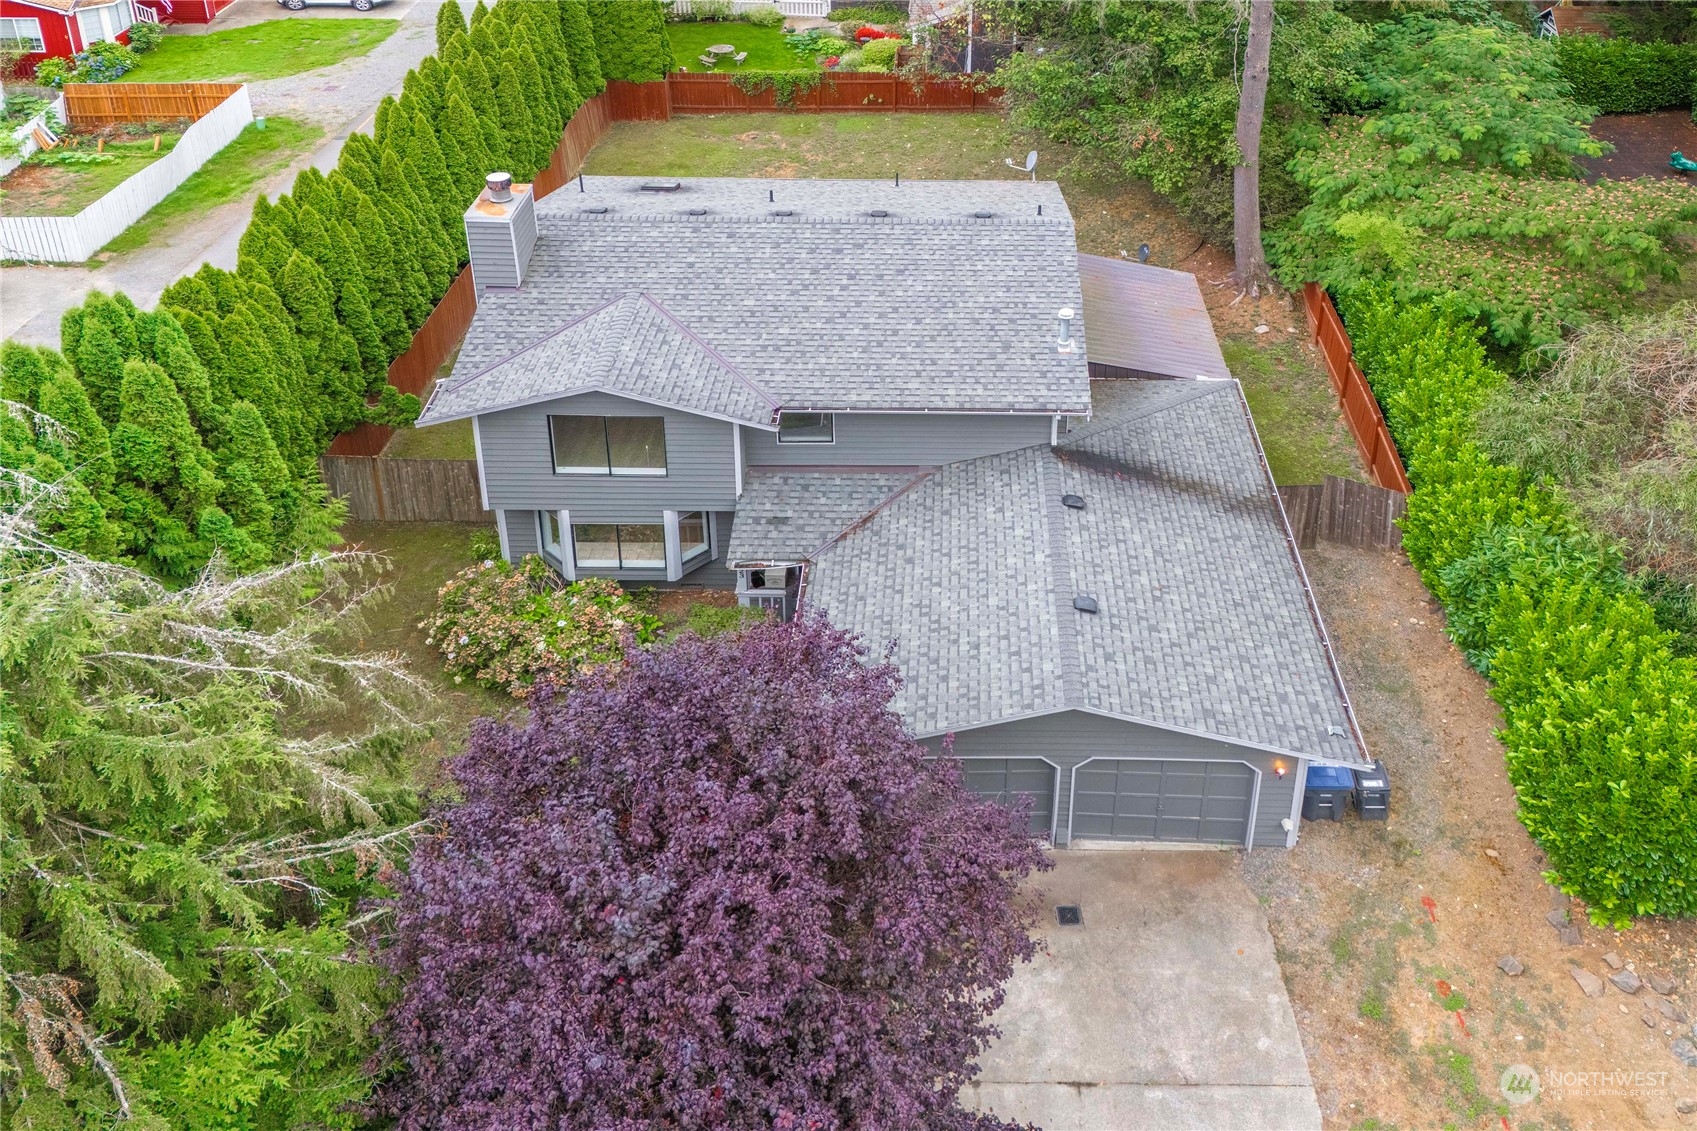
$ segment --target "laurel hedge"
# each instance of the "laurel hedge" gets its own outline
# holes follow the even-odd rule
[[[1383,292],[1363,289],[1342,302],[1358,361],[1382,405],[1414,486],[1404,524],[1404,547],[1426,583],[1446,607],[1449,631],[1474,665],[1492,680],[1492,694],[1503,709],[1509,777],[1517,793],[1520,819],[1548,856],[1552,881],[1585,902],[1594,921],[1622,926],[1638,915],[1697,916],[1697,660],[1678,657],[1614,550],[1578,521],[1559,497],[1489,459],[1474,440],[1474,420],[1488,393],[1507,378],[1487,360],[1477,323],[1439,304],[1399,304]]]
[[[1555,42],[1562,75],[1572,84],[1574,100],[1597,108],[1600,113],[1638,113],[1692,105],[1697,85],[1697,44],[1638,43],[1628,39],[1582,35],[1558,37]]]

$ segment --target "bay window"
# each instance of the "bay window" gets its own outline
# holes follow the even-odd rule
[[[667,568],[664,524],[617,524],[573,523],[572,527],[573,547],[576,566],[580,569],[658,570]]]

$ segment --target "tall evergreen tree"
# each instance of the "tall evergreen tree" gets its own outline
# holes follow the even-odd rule
[[[466,22],[457,0],[445,0],[438,8],[435,23],[435,38],[438,51],[442,50],[455,33],[463,33],[466,29]]]
[[[653,81],[664,78],[671,68],[672,58],[664,22],[664,8],[655,0],[594,0],[589,5],[601,74],[605,79],[638,82]]]
[[[570,59],[575,88],[579,97],[584,100],[595,97],[605,90],[605,80],[599,61],[599,55],[586,0],[555,0],[562,29],[562,38]]]
[[[490,9],[485,5],[484,0],[476,0],[470,15],[469,23],[471,30],[475,31],[490,13]]]
[[[92,404],[85,389],[64,364],[54,365],[50,359],[38,391],[36,407],[64,428],[63,443],[79,478],[98,499],[107,499],[115,483],[116,469],[112,454],[109,431]]]
[[[0,398],[20,403],[32,407],[37,407],[37,392],[53,368],[44,352],[38,348],[7,340],[0,344]]]
[[[76,350],[72,358],[78,377],[89,392],[90,398],[101,418],[109,424],[116,423],[120,410],[120,399],[126,356],[105,319],[88,317],[85,309]]]
[[[450,80],[447,107],[443,116],[442,147],[460,209],[468,207],[489,172],[494,171],[495,163],[485,146],[480,121],[471,106],[463,84],[457,76]]]
[[[524,88],[512,59],[518,53],[509,49],[508,60],[502,64],[499,103],[502,110],[504,132],[509,142],[509,166],[515,179],[522,182],[532,182],[538,170],[547,164],[548,154],[542,143],[542,137],[525,95]]]
[[[511,161],[512,154],[502,121],[502,116],[495,85],[495,71],[491,68],[489,60],[498,60],[498,54],[487,57],[473,50],[455,71],[465,82],[471,105],[480,123],[486,150],[492,163],[483,173],[507,168]]]
[[[119,477],[153,491],[175,517],[187,525],[198,523],[202,510],[215,505],[220,487],[213,458],[205,448],[190,419],[185,403],[163,369],[156,364],[134,359],[126,364],[121,393],[121,418],[110,436],[113,456]]]
[[[439,119],[445,107],[448,72],[445,57],[439,60],[437,56],[428,56],[421,61],[417,71],[417,79],[410,90],[404,86],[403,93],[415,92],[419,100],[419,109],[433,122]]]
[[[210,318],[199,311],[185,307],[161,307],[169,310],[181,326],[193,349],[195,356],[206,369],[213,404],[222,406],[231,400],[227,362],[214,322],[222,322],[215,313]]]
[[[213,382],[206,367],[196,354],[190,338],[181,323],[167,310],[159,310],[153,358],[170,378],[184,401],[191,419],[201,436],[210,437],[218,433],[224,422],[223,405],[215,395]]]
[[[296,480],[275,446],[262,415],[249,401],[237,400],[230,408],[231,426],[225,443],[215,455],[223,488],[219,501],[231,518],[278,558],[288,552],[287,537],[300,502]]]
[[[236,397],[249,401],[259,409],[280,451],[292,466],[299,466],[301,451],[311,449],[310,441],[303,437],[293,402],[277,378],[282,366],[270,347],[265,330],[254,309],[244,306],[231,314],[223,323],[221,337],[229,368],[232,392]]]
[[[432,304],[440,298],[452,281],[455,266],[441,228],[441,213],[435,202],[422,201],[419,194],[427,189],[422,183],[416,184],[394,152],[384,152],[382,160],[381,181],[386,190],[384,207],[398,217],[403,227],[411,231],[414,237],[414,253],[426,279],[428,296]]]

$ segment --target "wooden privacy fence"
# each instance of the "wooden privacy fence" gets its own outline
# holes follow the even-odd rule
[[[196,83],[140,83],[66,84],[63,89],[68,123],[89,126],[185,119],[200,120],[213,112],[242,86],[230,83],[200,82]]]
[[[951,76],[929,78],[917,84],[894,74],[856,73],[826,73],[814,89],[796,92],[793,102],[780,104],[773,88],[750,93],[740,88],[729,74],[672,73],[663,81],[643,83],[609,82],[607,93],[614,121],[667,120],[673,115],[777,111],[820,112],[870,111],[924,112],[929,111],[954,112],[995,109],[1002,90],[977,86],[970,78]]]
[[[1411,487],[1379,406],[1361,370],[1354,362],[1351,342],[1329,295],[1318,283],[1304,284],[1303,291],[1308,327],[1315,343],[1319,348],[1346,421],[1355,439],[1362,460],[1379,486],[1407,493]]]
[[[476,460],[388,459],[326,454],[318,460],[324,482],[332,494],[346,500],[350,520],[418,522],[433,521],[493,523],[493,514],[482,508]]]
[[[591,149],[605,136],[613,120],[607,94],[601,94],[583,104],[573,115],[552,155],[549,166],[538,174],[534,181],[534,194],[539,200],[575,177]]]
[[[10,259],[82,263],[143,216],[235,138],[253,119],[247,87],[224,84],[185,84],[200,87],[216,87],[229,91],[221,103],[190,126],[169,153],[144,167],[74,216],[0,216],[0,254]],[[67,87],[67,106],[74,122],[79,120],[70,95],[78,86]]]
[[[1284,486],[1278,490],[1298,545],[1311,547],[1317,539],[1370,548],[1398,548],[1401,544],[1401,530],[1395,523],[1406,511],[1406,495],[1399,491],[1327,475],[1322,484]]]

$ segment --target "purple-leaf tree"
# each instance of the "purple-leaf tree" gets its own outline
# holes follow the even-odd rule
[[[1004,1123],[961,1110],[956,1095],[994,1031],[988,1020],[1016,963],[1033,957],[1033,907],[1019,896],[1020,881],[1047,862],[1021,814],[968,793],[951,761],[928,761],[889,706],[898,682],[892,666],[870,666],[851,638],[815,618],[707,640],[690,637],[581,677],[568,693],[536,692],[524,730],[483,719],[453,770],[465,798],[443,814],[442,834],[415,849],[385,962],[402,987],[384,1028],[390,1080],[383,1102],[404,1129],[567,1128],[989,1129]]]

